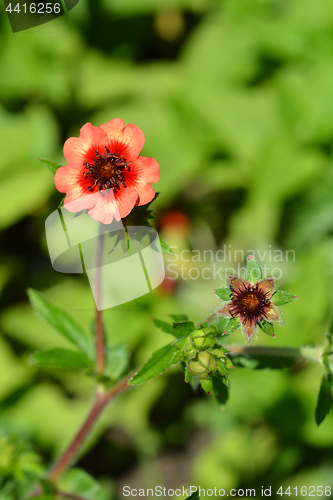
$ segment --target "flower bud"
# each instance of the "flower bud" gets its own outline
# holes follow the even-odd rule
[[[217,362],[213,356],[207,351],[203,351],[198,353],[196,360],[191,361],[189,368],[192,374],[200,378],[208,378],[209,373],[217,369]]]
[[[197,349],[209,348],[214,346],[216,342],[216,339],[210,335],[211,333],[210,328],[206,328],[201,330],[196,330],[191,334],[192,338],[193,344]]]

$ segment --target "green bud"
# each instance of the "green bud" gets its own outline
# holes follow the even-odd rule
[[[191,361],[189,368],[192,374],[200,378],[208,378],[208,374],[212,371],[215,371],[217,368],[217,362],[213,356],[207,351],[203,351],[198,353],[196,360]]]
[[[222,358],[225,357],[225,350],[223,349],[216,348],[218,349],[210,349],[209,352],[218,358]]]
[[[202,387],[205,392],[209,393],[211,392],[213,388],[213,384],[211,379],[201,379],[201,381],[200,382]]]
[[[210,328],[206,328],[201,330],[196,330],[191,334],[192,338],[193,344],[197,349],[202,349],[212,347],[215,345],[216,341],[217,340],[210,335],[212,333]]]
[[[191,358],[196,354],[196,349],[193,344],[191,336],[188,336],[185,341],[184,347],[183,350],[185,356],[190,359]]]

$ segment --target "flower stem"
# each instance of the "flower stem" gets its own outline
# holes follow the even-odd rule
[[[99,234],[97,244],[96,274],[96,322],[95,330],[96,338],[96,372],[103,375],[105,367],[105,353],[104,336],[102,319],[101,310],[102,289],[101,274],[103,255],[103,243],[104,235],[102,232],[102,223],[99,229]]]
[[[48,475],[48,479],[52,482],[55,483],[69,467],[76,457],[82,446],[86,438],[105,406],[119,394],[128,388],[128,382],[134,375],[137,370],[127,375],[116,384],[112,388],[105,392],[97,390],[94,404],[84,423],[72,442],[57,462],[51,469]]]
[[[52,482],[56,482],[59,477],[65,472],[75,458],[84,441],[96,420],[105,406],[106,402],[104,395],[97,391],[94,404],[88,416],[79,431],[70,445],[54,466],[53,466],[48,475],[48,479]]]

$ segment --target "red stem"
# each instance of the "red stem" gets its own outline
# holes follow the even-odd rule
[[[95,402],[89,414],[75,438],[56,464],[53,467],[50,471],[48,475],[48,479],[54,483],[70,465],[75,458],[81,446],[88,434],[94,423],[103,409],[106,403],[104,396],[97,392]]]
[[[59,477],[63,474],[75,459],[83,443],[100,414],[108,402],[109,402],[128,387],[128,382],[134,375],[137,370],[127,375],[108,391],[104,394],[99,392],[96,393],[96,400],[90,412],[78,433],[70,445],[54,466],[53,466],[48,475],[48,479],[52,482],[56,482]]]

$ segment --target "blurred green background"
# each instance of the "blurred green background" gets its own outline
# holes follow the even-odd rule
[[[63,163],[62,144],[88,121],[98,126],[116,116],[141,127],[146,137],[143,155],[157,158],[161,169],[155,224],[161,235],[176,248],[177,266],[184,265],[184,279],[167,279],[157,290],[137,300],[104,312],[105,322],[111,342],[125,341],[132,353],[130,365],[134,368],[155,350],[170,341],[170,337],[153,327],[151,316],[166,319],[167,313],[184,313],[197,322],[219,303],[210,290],[224,285],[217,279],[189,279],[190,268],[213,266],[214,262],[181,262],[180,250],[228,249],[237,250],[295,250],[295,261],[270,262],[266,253],[265,265],[282,269],[281,288],[299,295],[299,300],[284,309],[285,324],[278,328],[276,340],[261,335],[254,345],[294,346],[322,344],[332,306],[333,250],[333,181],[332,158],[333,122],[333,3],[324,0],[82,0],[69,14],[37,28],[13,34],[3,8],[1,12],[0,77],[0,166],[1,290],[0,339],[0,476],[5,477],[11,453],[4,435],[28,442],[27,450],[38,454],[47,466],[63,450],[86,415],[92,399],[93,381],[84,374],[37,369],[26,365],[28,353],[42,347],[68,346],[65,340],[35,317],[27,301],[26,288],[33,287],[44,291],[49,300],[68,311],[79,323],[90,324],[94,315],[92,296],[86,277],[59,274],[51,268],[43,229],[46,217],[55,210],[63,196],[54,189],[52,174],[41,166],[37,158],[46,157]],[[224,412],[219,411],[213,398],[191,390],[177,367],[144,386],[128,390],[105,411],[77,465],[101,482],[104,489],[88,498],[109,500],[121,497],[122,486],[153,487],[156,483],[171,488],[193,484],[206,488],[245,488],[311,486],[333,486],[333,419],[331,414],[318,429],[313,416],[322,371],[318,366],[309,364],[282,371],[248,371],[235,368],[230,375],[230,399]],[[9,489],[1,488],[0,500],[13,500]],[[244,343],[239,329],[230,340]],[[234,262],[217,263],[219,268],[235,266]]]

